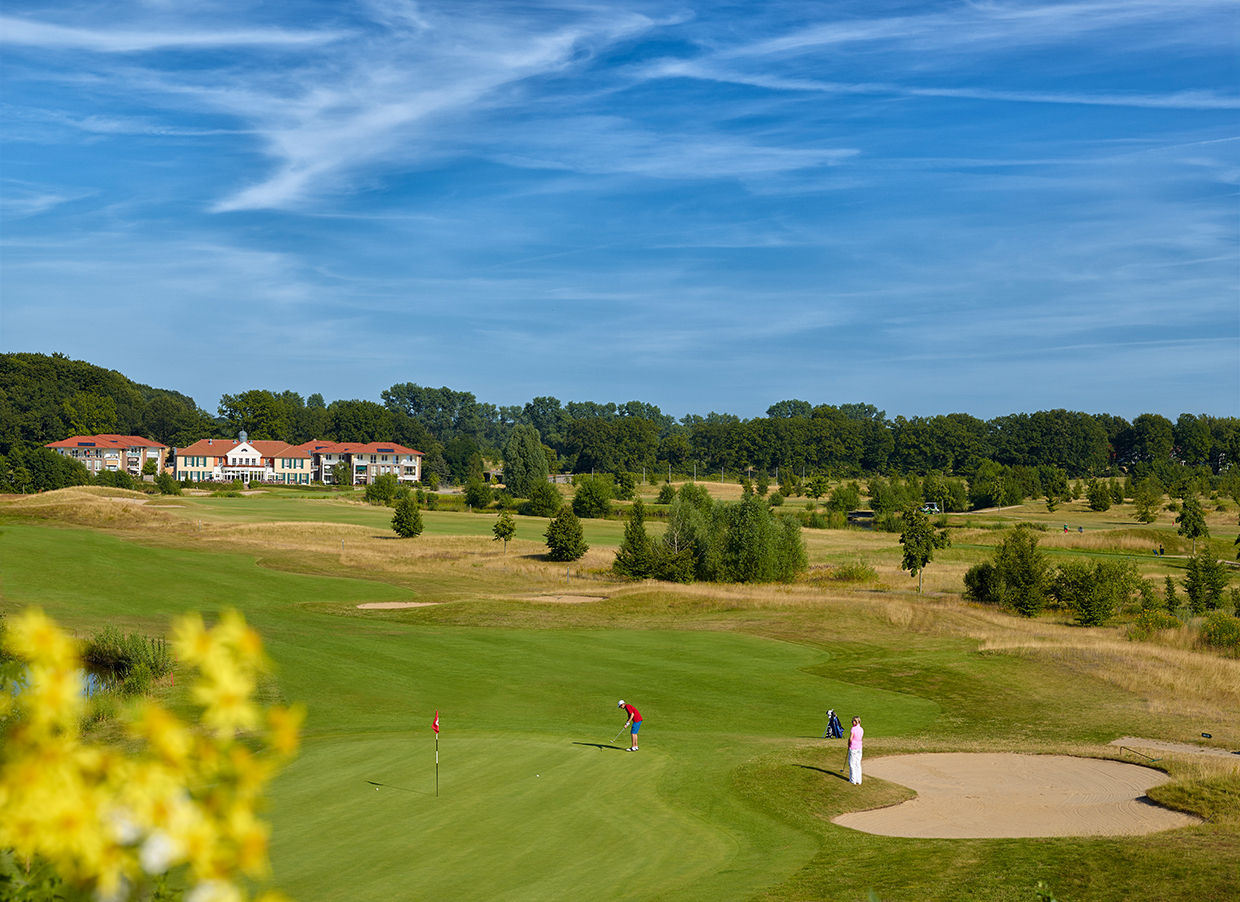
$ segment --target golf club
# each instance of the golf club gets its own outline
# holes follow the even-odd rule
[[[627,722],[620,730],[616,735],[611,742],[613,745],[628,726]]]

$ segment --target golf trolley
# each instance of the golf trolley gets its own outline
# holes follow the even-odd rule
[[[833,708],[826,712],[828,718],[828,722],[821,738],[842,738],[844,734],[841,724]]]

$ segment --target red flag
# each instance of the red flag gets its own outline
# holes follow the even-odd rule
[[[436,710],[432,725],[435,733],[438,734],[440,731],[439,718],[439,714],[438,710]]]

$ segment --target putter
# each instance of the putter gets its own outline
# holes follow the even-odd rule
[[[626,723],[620,730],[616,735],[611,742],[612,745],[617,741],[619,737],[629,725]]]

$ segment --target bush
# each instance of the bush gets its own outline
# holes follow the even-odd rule
[[[770,506],[775,507],[783,505],[786,496],[779,492],[775,492],[769,497],[768,502]]]
[[[1130,562],[1101,561],[1091,566],[1086,562],[1074,561],[1060,565],[1050,585],[1050,593],[1061,605],[1074,611],[1079,625],[1096,626],[1106,623],[1137,589],[1140,581],[1134,564]]]
[[[482,510],[492,502],[493,490],[479,479],[470,479],[467,483],[464,495],[465,502],[471,509]]]
[[[521,506],[520,511],[523,515],[545,517],[554,517],[563,504],[563,499],[556,486],[545,480],[533,482],[529,490],[529,498],[526,503]]]
[[[414,498],[410,495],[405,495],[397,502],[391,526],[400,538],[412,538],[420,535],[424,528],[422,518]]]
[[[659,493],[656,500],[657,504],[671,504],[675,497],[675,490],[671,485],[665,483],[660,489]]]
[[[394,502],[399,487],[399,482],[396,476],[390,473],[384,473],[376,477],[374,482],[365,485],[364,496],[365,500],[371,504],[387,506]]]
[[[964,597],[969,600],[985,604],[1000,604],[1002,600],[1002,584],[995,566],[990,562],[983,562],[971,567],[964,575]]]
[[[1156,633],[1160,631],[1179,628],[1182,624],[1180,620],[1171,614],[1159,609],[1143,609],[1128,628],[1128,639],[1136,641],[1147,641]]]
[[[611,511],[611,500],[614,494],[610,477],[595,476],[581,478],[572,501],[573,512],[580,518],[605,518]]]
[[[1201,638],[1205,644],[1223,651],[1233,656],[1240,656],[1240,618],[1221,611],[1215,611],[1209,615],[1202,627]]]
[[[828,578],[836,581],[866,583],[877,582],[879,577],[876,569],[861,557],[847,563],[834,566],[829,571]]]
[[[553,561],[574,561],[582,557],[589,547],[585,541],[582,526],[571,506],[564,505],[556,516],[549,524],[545,533],[549,559]]]
[[[105,471],[98,473],[94,480],[94,484],[98,486],[108,486],[123,489],[134,490],[136,485],[132,477],[126,471]]]
[[[160,494],[167,495],[182,495],[182,490],[181,485],[170,472],[165,471],[157,475],[155,480],[155,484]]]

